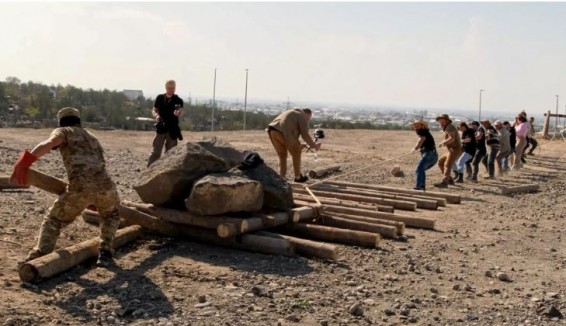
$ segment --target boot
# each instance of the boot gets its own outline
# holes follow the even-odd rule
[[[97,260],[96,265],[100,267],[108,267],[114,264],[113,256],[111,251],[110,250],[100,249],[99,251]]]
[[[448,185],[455,185],[454,179],[451,177],[450,176],[446,182]]]
[[[473,174],[472,167],[467,165],[466,165],[466,178],[464,179],[469,180],[473,179],[472,178],[472,172]]]
[[[443,180],[440,182],[432,184],[435,186],[433,187],[442,188],[448,188],[448,183],[445,181]]]
[[[457,183],[463,183],[464,181],[464,174],[462,173],[458,173],[458,176],[456,180],[454,181]]]

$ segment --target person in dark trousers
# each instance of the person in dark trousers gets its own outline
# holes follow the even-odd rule
[[[485,130],[477,121],[473,121],[470,125],[475,131],[476,145],[476,152],[472,161],[472,173],[471,182],[478,182],[479,165],[483,158],[486,154],[487,150],[485,142]]]
[[[152,151],[147,164],[148,168],[154,162],[161,157],[165,145],[165,153],[177,145],[178,141],[183,139],[179,125],[179,118],[183,113],[183,100],[175,94],[176,84],[175,80],[169,80],[165,82],[166,93],[157,96],[152,110],[152,114],[156,122],[155,126],[156,132],[152,145]]]
[[[483,126],[486,131],[486,137],[485,141],[487,146],[488,152],[486,156],[482,159],[482,163],[485,167],[489,175],[484,178],[488,179],[495,179],[495,168],[496,158],[499,151],[500,145],[499,134],[496,129],[491,123],[488,119],[483,119],[481,122]]]
[[[503,123],[503,127],[507,129],[509,133],[509,142],[510,148],[508,153],[503,157],[502,162],[502,171],[505,172],[509,171],[511,165],[512,167],[513,163],[509,164],[509,158],[510,158],[512,154],[514,158],[515,157],[514,155],[516,143],[516,137],[515,128],[510,125],[509,121],[504,121]]]
[[[475,154],[476,150],[475,130],[469,127],[464,121],[459,124],[459,128],[462,134],[461,137],[463,153],[458,160],[456,164],[456,171],[457,177],[455,182],[460,183],[464,182],[464,166],[469,180],[472,175],[472,171],[471,162]]]
[[[529,124],[529,131],[527,139],[528,143],[528,148],[530,144],[530,148],[526,155],[534,155],[533,151],[538,147],[538,141],[534,138],[536,131],[535,133],[534,122],[534,117],[530,117]]]
[[[417,190],[426,190],[426,171],[434,166],[438,160],[438,155],[435,147],[435,142],[429,130],[427,123],[422,120],[417,120],[411,125],[419,137],[416,145],[413,150],[421,152],[421,157],[417,165],[415,173],[416,173],[416,183],[414,189]]]

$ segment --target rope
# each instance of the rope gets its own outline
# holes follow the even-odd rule
[[[304,185],[305,190],[310,194],[317,203],[317,204],[321,205],[321,204],[317,197],[313,194],[309,188],[309,187],[324,183],[330,180],[336,179],[340,177],[343,177],[350,174],[366,169],[385,163],[405,157],[414,154],[414,152],[412,152],[403,155],[386,160],[375,163],[346,173],[331,177],[325,179],[315,183],[308,185]]]

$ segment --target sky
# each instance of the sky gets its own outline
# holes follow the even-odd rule
[[[482,110],[511,112],[525,109],[531,113],[555,112],[557,99],[561,114],[566,107],[566,2],[310,2],[229,3],[211,2],[60,2],[0,2],[0,81],[9,76],[46,84],[68,84],[83,88],[120,90],[139,89],[147,96],[164,92],[164,82],[169,79],[177,80],[177,93],[183,97],[212,97],[216,69],[216,98],[244,98],[248,68],[248,101],[262,100],[335,103],[356,105],[473,110],[479,107],[479,95],[482,88]]]

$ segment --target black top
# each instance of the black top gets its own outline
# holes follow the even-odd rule
[[[418,136],[425,137],[425,139],[421,146],[421,153],[433,151],[435,151],[435,142],[429,130],[430,129],[418,129],[417,128],[416,133]]]
[[[173,114],[176,109],[183,108],[183,101],[180,97],[175,94],[168,98],[165,94],[161,94],[156,97],[154,105],[158,113],[161,118],[163,123],[159,124],[156,127],[158,133],[166,133],[168,132],[173,139],[178,139],[182,140],[182,137],[179,126],[179,121],[178,117]]]
[[[471,141],[466,143],[463,143],[463,151],[473,156],[474,155],[476,151],[476,147],[475,130],[468,128],[467,130],[462,133],[462,140],[464,140],[468,138],[472,140]]]
[[[481,132],[482,135],[481,138],[482,139],[476,140],[476,145],[477,151],[486,153],[485,152],[487,151],[485,140],[485,129],[481,126],[480,125],[476,131],[477,132]]]
[[[510,146],[511,148],[515,148],[516,146],[516,131],[514,127],[512,127],[508,129],[509,131]]]

